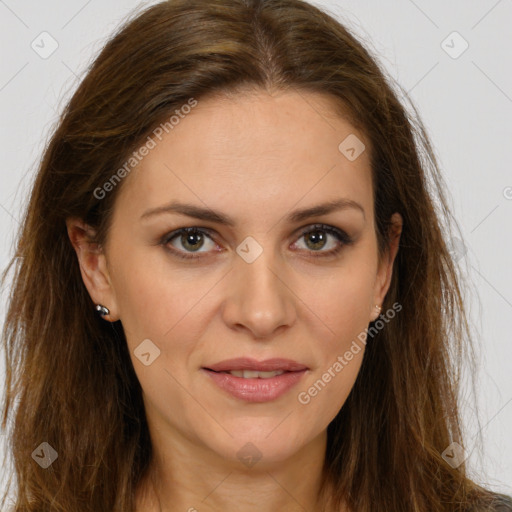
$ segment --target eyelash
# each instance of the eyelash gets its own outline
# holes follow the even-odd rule
[[[298,239],[316,231],[324,231],[334,236],[340,243],[336,248],[329,251],[308,251],[313,253],[313,258],[331,257],[337,255],[344,246],[348,246],[353,243],[353,239],[345,232],[335,227],[323,224],[315,224],[300,233]],[[200,233],[207,236],[213,240],[210,234],[212,230],[196,227],[181,228],[165,235],[160,241],[160,245],[164,246],[166,250],[170,251],[174,255],[180,258],[189,260],[203,257],[201,253],[192,255],[169,247],[168,244],[176,237],[184,233]]]

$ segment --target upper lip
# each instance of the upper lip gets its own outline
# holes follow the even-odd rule
[[[261,362],[251,358],[234,358],[210,365],[204,367],[204,368],[219,372],[226,371],[247,370],[258,371],[297,371],[308,370],[307,366],[301,364],[295,361],[288,359],[278,358],[268,359]]]

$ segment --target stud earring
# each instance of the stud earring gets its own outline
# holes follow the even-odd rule
[[[373,321],[377,320],[377,317],[378,319],[381,313],[381,308],[382,310],[381,306],[377,305],[375,305],[375,309],[377,310],[377,313],[374,319],[373,320]]]
[[[96,310],[102,318],[103,317],[107,315],[111,313],[110,312],[108,308],[102,305],[98,304],[96,306]]]

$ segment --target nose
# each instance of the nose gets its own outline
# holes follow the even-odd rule
[[[293,325],[296,319],[296,310],[295,297],[290,286],[286,281],[283,269],[276,265],[276,261],[271,256],[270,251],[264,250],[260,256],[252,263],[248,263],[241,258],[237,260],[227,283],[227,294],[222,313],[224,322],[232,329],[249,332],[252,338],[267,339],[276,334],[278,330],[282,330]]]

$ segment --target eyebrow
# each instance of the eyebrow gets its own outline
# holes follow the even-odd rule
[[[187,204],[179,202],[172,202],[169,204],[148,210],[141,215],[141,220],[143,220],[157,215],[175,213],[206,221],[209,221],[231,227],[235,227],[236,223],[232,218],[227,215],[209,208],[204,208],[191,204]],[[341,198],[307,208],[296,210],[286,216],[286,220],[291,223],[297,223],[312,217],[326,215],[335,211],[350,209],[355,209],[362,212],[363,217],[366,221],[365,209],[360,204],[352,200],[345,198]]]

